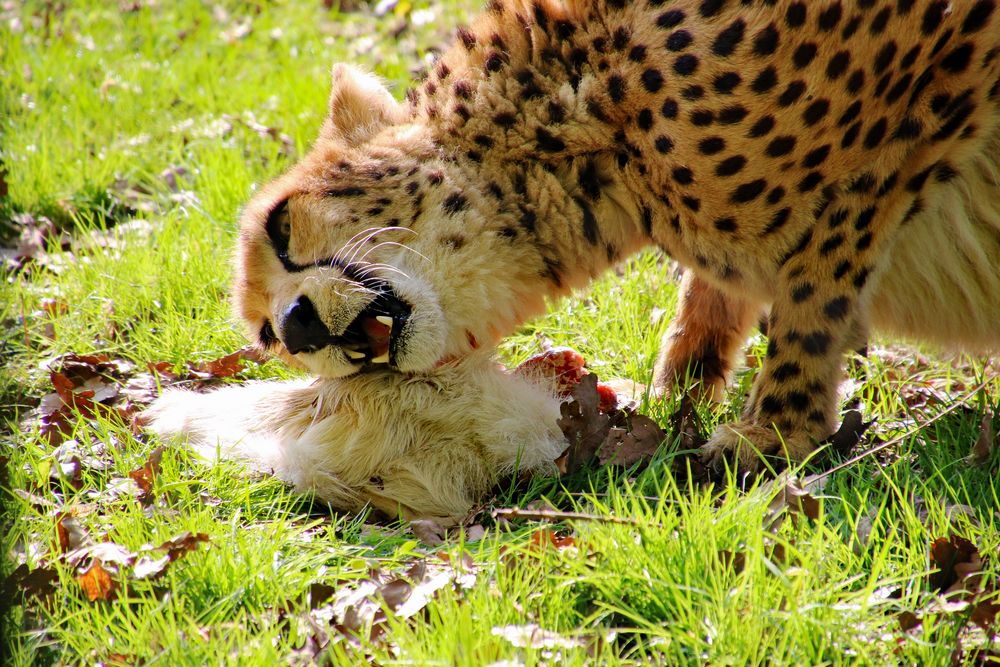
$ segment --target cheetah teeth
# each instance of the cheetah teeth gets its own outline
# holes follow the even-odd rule
[[[388,351],[381,356],[372,358],[371,361],[373,363],[380,364],[389,362],[389,356]]]
[[[392,317],[384,315],[378,315],[374,317],[377,321],[391,328],[393,325],[393,321]]]
[[[343,351],[346,356],[351,359],[356,360],[360,360],[365,358],[365,353],[356,350],[344,349]]]

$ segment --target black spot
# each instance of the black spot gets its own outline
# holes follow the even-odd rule
[[[778,97],[778,104],[783,107],[789,106],[798,100],[804,92],[806,88],[805,81],[798,80],[790,83],[782,94]]]
[[[630,61],[638,63],[644,61],[646,57],[647,52],[647,48],[642,45],[635,45],[630,51],[628,57]]]
[[[676,119],[678,112],[678,105],[676,101],[668,97],[663,103],[661,110],[661,115],[667,119]]]
[[[360,196],[365,194],[366,192],[363,188],[357,187],[344,187],[342,188],[334,188],[326,190],[325,195],[331,197],[337,197]]]
[[[593,200],[599,199],[601,195],[601,179],[595,162],[589,159],[580,171],[578,177],[578,182],[582,190],[587,197]]]
[[[853,280],[854,285],[858,290],[862,289],[865,285],[869,276],[870,272],[867,268],[861,268],[855,276]]]
[[[737,231],[738,227],[736,221],[732,216],[716,219],[714,222],[714,226],[718,231],[726,233],[733,233]]]
[[[702,98],[705,92],[703,87],[699,85],[690,85],[682,90],[682,95],[685,99],[693,101]]]
[[[876,211],[876,207],[868,207],[859,213],[855,221],[854,228],[859,231],[867,228],[871,223],[874,218]]]
[[[804,177],[798,184],[797,188],[800,193],[810,192],[820,185],[823,181],[823,177],[821,173],[817,171],[812,171]]]
[[[815,291],[814,284],[806,282],[795,287],[792,291],[791,296],[794,303],[802,303],[811,297]]]
[[[949,28],[938,38],[931,50],[931,55],[933,56],[938,54],[949,42],[954,32],[953,28]]]
[[[772,140],[766,148],[766,154],[771,157],[780,157],[788,154],[793,150],[796,143],[795,137],[788,135],[783,135]]]
[[[889,41],[880,49],[875,58],[873,65],[872,70],[875,75],[881,74],[892,62],[895,57],[897,50],[897,44],[893,41]]]
[[[774,24],[771,24],[763,29],[754,37],[753,44],[753,51],[758,56],[768,56],[774,54],[779,43],[780,35]]]
[[[850,304],[848,297],[841,296],[830,300],[824,307],[823,311],[826,317],[832,320],[839,321],[846,317]]]
[[[752,126],[747,135],[752,138],[758,138],[766,135],[775,127],[775,121],[773,117],[768,115],[761,118]]]
[[[725,159],[716,166],[715,172],[718,176],[725,177],[731,176],[741,171],[747,162],[747,159],[741,155],[734,155]]]
[[[625,80],[620,74],[614,74],[609,77],[607,82],[608,88],[608,93],[611,100],[616,103],[620,103],[625,98],[626,87]]]
[[[588,98],[586,101],[586,106],[588,113],[596,119],[607,124],[609,122],[608,118],[601,105],[595,98]]]
[[[755,200],[767,187],[767,182],[763,179],[756,179],[756,180],[741,184],[732,193],[730,199],[733,203],[745,203]]]
[[[858,239],[855,244],[855,248],[859,251],[862,251],[866,249],[870,246],[873,239],[873,236],[871,232],[867,232]]]
[[[642,109],[637,116],[637,124],[641,130],[648,131],[652,127],[654,122],[652,112],[648,109]]]
[[[726,72],[715,77],[713,81],[713,86],[716,91],[721,94],[729,94],[740,84],[742,79],[738,73],[734,72]]]
[[[476,37],[469,29],[463,26],[457,28],[456,32],[459,39],[467,50],[473,50],[476,44]]]
[[[768,66],[757,75],[751,84],[751,88],[755,93],[760,94],[766,93],[776,86],[778,81],[776,68],[772,66]]]
[[[536,129],[536,139],[539,149],[546,152],[559,152],[565,150],[565,143],[559,138],[554,136],[544,128],[540,127]]]
[[[694,212],[698,212],[700,210],[701,204],[700,200],[698,198],[691,196],[682,196],[682,202],[686,207]]]
[[[841,31],[841,36],[843,40],[847,40],[855,34],[861,23],[862,18],[859,14],[851,18],[844,26]]]
[[[599,234],[598,222],[589,204],[581,198],[575,198],[575,201],[580,208],[582,213],[582,227],[584,236],[589,243],[593,245],[598,242]]]
[[[788,27],[795,28],[802,26],[806,20],[806,4],[803,2],[794,2],[788,6],[785,16],[785,22]]]
[[[699,14],[703,17],[708,18],[717,15],[721,10],[726,0],[702,0],[699,9]]]
[[[969,64],[975,48],[971,42],[966,42],[948,53],[940,62],[940,66],[947,71],[957,74],[966,70]]]
[[[921,46],[919,44],[912,47],[901,59],[899,64],[900,68],[904,70],[909,68],[913,65],[921,50]]]
[[[645,70],[641,76],[641,79],[644,87],[648,92],[655,93],[662,87],[664,79],[660,71],[656,69],[651,68]]]
[[[887,119],[883,116],[871,126],[865,136],[864,141],[865,148],[869,149],[873,149],[880,145],[884,137],[887,127]]]
[[[936,164],[935,171],[935,178],[938,183],[946,183],[958,176],[958,171],[950,164],[946,162],[940,162]]]
[[[848,209],[838,209],[832,213],[828,221],[828,227],[831,229],[835,229],[845,222],[848,216]]]
[[[826,239],[821,245],[819,250],[822,256],[826,256],[828,255],[840,247],[844,241],[844,236],[838,233]]]
[[[712,155],[721,152],[725,147],[725,142],[723,138],[715,136],[717,137],[709,137],[701,140],[698,145],[699,152],[705,155]]]
[[[805,110],[802,117],[807,126],[813,126],[825,117],[829,110],[830,106],[829,100],[825,99],[818,99],[811,103]]]
[[[819,331],[814,331],[801,337],[800,343],[803,351],[812,356],[821,356],[827,353],[831,340],[831,336],[825,332]]]
[[[909,87],[912,80],[912,73],[906,73],[893,85],[888,92],[885,99],[886,104],[892,104],[899,100]]]
[[[725,107],[719,111],[718,119],[721,124],[736,124],[743,120],[749,113],[747,109],[741,105],[738,104]]]
[[[880,35],[884,32],[892,11],[890,7],[885,7],[876,14],[869,27],[869,33],[874,36]]]
[[[767,200],[768,204],[773,205],[777,204],[782,200],[786,193],[785,188],[781,186],[777,186],[768,193]]]
[[[964,21],[961,30],[962,34],[971,34],[976,32],[983,28],[988,21],[996,6],[995,0],[979,0],[971,8]]]
[[[473,138],[474,142],[479,145],[485,148],[491,148],[494,143],[492,138],[486,135],[482,134],[476,134]]]
[[[842,76],[850,64],[850,55],[848,51],[841,51],[832,56],[828,63],[826,70],[826,76],[831,80],[835,80]]]
[[[765,230],[764,234],[769,234],[779,229],[786,224],[791,214],[791,210],[789,207],[785,207],[774,213]]]
[[[612,44],[614,50],[621,51],[627,46],[630,40],[630,34],[627,28],[623,27],[620,27],[614,32]]]
[[[783,401],[773,395],[767,395],[761,398],[759,408],[761,412],[769,414],[779,414],[783,412],[785,407]]]
[[[673,68],[676,73],[683,76],[687,76],[692,74],[698,69],[699,61],[697,57],[691,54],[685,54],[678,57],[674,62]]]
[[[834,274],[834,278],[839,281],[852,267],[851,261],[845,260],[840,262],[836,268]]]
[[[907,181],[906,188],[909,192],[918,193],[922,190],[926,181],[930,175],[933,168],[933,165],[923,170],[912,177]]]
[[[838,2],[820,12],[817,22],[819,29],[824,32],[832,31],[838,24],[842,16],[842,10],[841,3]]]
[[[688,47],[693,41],[693,36],[689,31],[681,29],[670,34],[665,41],[665,47],[670,51],[681,51]]]
[[[865,81],[865,77],[864,73],[860,68],[852,72],[848,79],[846,86],[847,91],[852,94],[858,93],[864,85]]]
[[[930,4],[925,11],[922,19],[921,30],[924,36],[928,36],[935,32],[938,28],[947,12],[951,12],[951,2],[943,0],[938,0]]]
[[[655,140],[654,145],[657,151],[662,154],[667,154],[673,149],[674,145],[673,141],[669,138],[663,135],[659,135]]]
[[[510,112],[501,112],[493,115],[493,122],[502,127],[508,128],[513,126],[517,123],[517,118],[515,114]]]
[[[830,144],[826,144],[807,153],[802,160],[802,166],[808,168],[813,168],[823,163],[829,155],[831,147]]]
[[[677,9],[675,10],[671,10],[659,15],[656,22],[657,26],[663,29],[670,29],[680,24],[685,18],[685,13],[681,10]]]
[[[461,192],[455,192],[448,195],[443,202],[443,207],[446,213],[451,214],[455,214],[466,209],[468,205],[467,199]]]
[[[557,37],[561,40],[566,40],[576,31],[576,26],[568,20],[561,19],[554,22]]]
[[[746,24],[742,18],[738,18],[718,34],[712,46],[712,50],[715,55],[722,57],[727,57],[733,53],[736,48],[743,41]]]
[[[688,167],[678,167],[672,170],[672,176],[674,181],[681,185],[690,185],[693,181],[693,173]]]
[[[837,122],[838,126],[844,126],[854,121],[860,114],[862,108],[862,104],[858,99],[846,109]]]
[[[695,126],[704,127],[710,125],[714,122],[714,112],[707,109],[700,109],[692,112],[690,116],[690,120]]]
[[[643,228],[647,236],[652,236],[652,227],[653,223],[652,216],[652,212],[650,208],[643,206],[641,212],[642,222]]]
[[[802,69],[808,66],[815,58],[818,50],[816,43],[806,42],[797,47],[793,54],[793,62],[797,69]]]

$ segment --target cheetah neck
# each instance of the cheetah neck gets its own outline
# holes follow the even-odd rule
[[[650,209],[638,199],[643,189],[621,128],[625,120],[596,112],[599,61],[592,63],[594,48],[584,49],[596,39],[592,29],[584,37],[580,17],[570,17],[568,7],[548,1],[517,12],[510,6],[496,3],[468,29],[459,29],[457,43],[443,56],[409,97],[415,116],[462,171],[468,182],[496,207],[499,220],[511,220],[504,232],[536,247],[540,260],[545,296],[554,297],[584,285],[625,256],[649,243]],[[510,287],[538,293],[539,283],[522,281]],[[500,266],[496,272],[501,281],[514,274]],[[590,26],[601,24],[588,17]]]

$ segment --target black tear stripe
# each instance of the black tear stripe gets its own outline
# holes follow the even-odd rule
[[[265,229],[276,256],[287,273],[298,273],[310,268],[323,267],[337,267],[349,278],[358,282],[362,282],[360,277],[356,275],[356,269],[335,257],[324,258],[308,264],[298,264],[292,261],[289,257],[288,239],[283,238],[280,233],[280,218],[287,208],[287,199],[274,207],[268,215],[265,225]]]

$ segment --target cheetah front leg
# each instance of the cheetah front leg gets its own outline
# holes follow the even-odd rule
[[[704,456],[716,471],[727,458],[744,470],[756,470],[767,457],[802,462],[815,450],[816,443],[833,432],[836,418],[836,392],[846,351],[863,339],[867,319],[865,311],[870,278],[886,255],[891,222],[899,207],[852,197],[833,202],[782,261],[769,323],[769,343],[765,361],[755,383],[741,421],[720,426],[705,446]]]
[[[763,311],[763,304],[724,293],[689,270],[684,273],[680,289],[678,310],[663,338],[653,377],[654,387],[659,391],[686,384],[690,392],[696,396],[719,401],[723,398],[726,382],[749,332]]]

